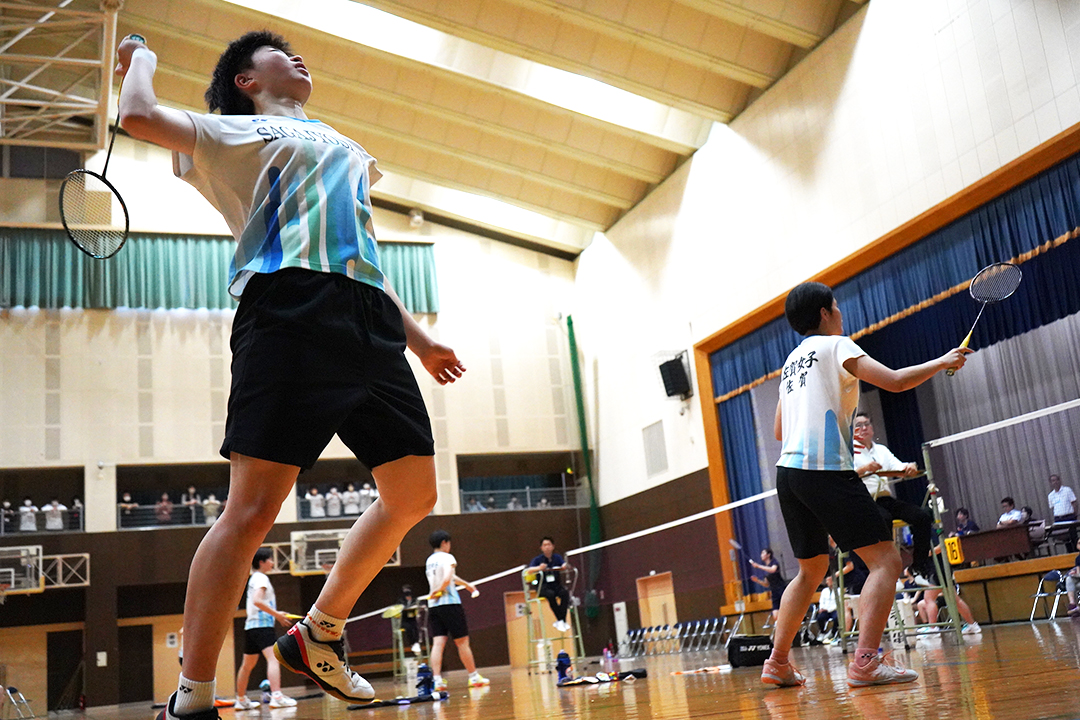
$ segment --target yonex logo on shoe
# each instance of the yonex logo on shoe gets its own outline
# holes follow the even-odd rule
[[[317,663],[316,668],[324,673],[329,672],[333,670],[333,665],[325,661],[321,661]]]

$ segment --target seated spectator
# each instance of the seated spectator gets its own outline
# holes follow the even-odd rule
[[[1068,612],[1069,617],[1080,617],[1080,607],[1077,600],[1077,588],[1080,583],[1080,554],[1078,554],[1074,562],[1074,566],[1068,572],[1066,576],[1066,589],[1069,603]],[[1076,549],[1080,552],[1080,540],[1076,545]]]
[[[484,511],[487,509],[474,497],[470,497],[466,505],[465,512],[479,512]]]
[[[835,636],[838,630],[838,605],[833,575],[827,575],[825,579],[825,586],[821,589],[818,604],[818,610],[816,618],[819,631],[818,640],[823,642]],[[829,622],[833,623],[830,629]]]
[[[202,504],[204,512],[204,521],[206,525],[213,525],[216,521],[219,515],[222,504],[216,497],[214,493],[210,493],[207,498]]]
[[[19,509],[19,530],[22,532],[33,532],[37,531],[37,514],[39,510],[33,503],[31,498],[28,495],[24,500],[22,505]]]
[[[170,524],[172,521],[172,515],[174,506],[169,497],[168,493],[163,493],[160,500],[155,506],[155,517],[158,524]]]
[[[61,531],[65,529],[63,513],[67,511],[67,507],[58,502],[58,498],[54,497],[50,502],[42,508],[45,518],[45,529],[48,531]]]
[[[82,530],[82,515],[84,507],[79,498],[77,496],[73,498],[69,513],[69,518],[68,527],[72,530]]]
[[[343,507],[342,497],[336,485],[331,487],[326,496],[326,513],[327,517],[340,517],[342,514],[342,505]]]
[[[326,518],[326,501],[325,496],[321,495],[318,487],[313,486],[308,491],[306,497],[309,508],[309,518]]]
[[[537,505],[537,507],[546,509],[550,507],[550,503],[546,497],[541,498]]]
[[[1001,528],[1020,524],[1022,521],[1021,511],[1016,509],[1014,498],[1006,496],[1000,502],[1002,513],[998,520],[997,527]]]
[[[961,536],[966,535],[980,531],[979,526],[970,518],[970,514],[968,508],[960,507],[956,513],[956,529],[952,535],[955,536]]]
[[[494,495],[489,495],[486,505],[485,509],[492,510],[496,509],[496,503]]]
[[[918,604],[920,618],[924,618],[926,623],[934,625],[938,620],[939,603],[944,606],[944,600],[940,598],[942,592],[940,588],[929,588],[924,591],[924,598]],[[956,603],[962,622],[962,634],[976,634],[981,633],[981,628],[975,619],[969,605],[959,596],[959,586],[956,587]],[[920,628],[919,632],[932,632],[932,628]]]
[[[360,514],[360,493],[355,488],[354,483],[348,483],[346,490],[342,495],[343,509],[344,515],[356,515]]]
[[[506,509],[511,510],[518,510],[523,508],[522,504],[521,504],[516,495],[513,495],[507,504]]]

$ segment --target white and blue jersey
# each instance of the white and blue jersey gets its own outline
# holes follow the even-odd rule
[[[788,356],[782,372],[779,393],[780,397],[783,445],[777,466],[808,470],[844,471],[853,469],[853,423],[859,400],[859,380],[842,366],[845,361],[866,355],[855,342],[845,336],[813,335],[808,337]]]
[[[246,630],[257,628],[274,627],[275,620],[273,616],[257,607],[254,603],[255,592],[260,588],[266,589],[262,599],[263,603],[276,610],[276,595],[267,574],[257,571],[253,571],[248,581],[246,596],[246,603],[247,617],[244,628]]]
[[[359,145],[320,121],[273,116],[190,114],[196,129],[196,145],[192,156],[176,154],[175,173],[196,188],[223,215],[238,242],[229,273],[229,293],[239,299],[248,280],[254,273],[270,273],[287,266],[341,274],[383,290],[383,281],[371,219],[370,186],[381,177],[373,158]]]
[[[453,578],[456,568],[456,560],[452,554],[436,550],[426,561],[426,573],[429,584],[429,592],[433,592],[440,587],[447,577]],[[435,599],[429,599],[428,606],[433,607],[456,604],[461,604],[461,600],[454,582],[452,578],[442,595]]]

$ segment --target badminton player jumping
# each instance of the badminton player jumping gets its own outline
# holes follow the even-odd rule
[[[238,243],[229,278],[229,292],[240,300],[232,329],[232,378],[225,438],[220,452],[231,464],[229,504],[200,544],[190,568],[185,607],[185,658],[179,686],[160,719],[214,720],[215,666],[247,577],[247,567],[290,494],[299,471],[311,467],[335,433],[375,475],[381,496],[354,524],[314,606],[274,647],[284,665],[313,679],[325,692],[352,703],[372,700],[373,687],[348,667],[341,640],[346,618],[358,598],[415,523],[427,515],[436,502],[433,442],[427,412],[404,350],[408,346],[440,384],[454,382],[466,370],[451,348],[433,341],[404,308],[381,271],[372,224],[369,188],[380,176],[373,158],[358,144],[304,113],[313,82],[302,60],[281,37],[265,32],[249,33],[231,43],[219,59],[205,97],[212,115],[183,112],[159,106],[152,86],[157,55],[132,36],[120,42],[118,73],[126,76],[120,100],[121,123],[131,135],[174,151],[178,174],[198,189],[225,217]]]
[[[848,685],[856,687],[916,681],[918,674],[881,659],[878,651],[901,569],[901,559],[892,541],[891,525],[853,469],[852,426],[858,404],[860,379],[894,393],[913,388],[945,369],[962,367],[970,350],[959,347],[935,360],[898,370],[890,370],[864,353],[843,331],[842,316],[829,286],[811,281],[797,286],[786,297],[785,315],[793,330],[807,337],[788,357],[783,368],[774,432],[783,445],[777,467],[777,493],[791,545],[799,564],[799,572],[784,592],[775,629],[773,653],[763,667],[762,682],[788,687],[805,684],[805,677],[787,661],[789,650],[808,608],[810,598],[829,568],[829,534],[844,552],[855,551],[871,570],[860,595],[860,632],[855,656],[848,668]]]

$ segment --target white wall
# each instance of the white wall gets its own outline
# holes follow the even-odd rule
[[[116,464],[215,462],[223,434],[229,382],[231,311],[46,311],[21,308],[0,311],[0,467],[86,465],[88,477],[98,478],[98,461],[111,470]],[[569,305],[573,287],[573,263],[430,223],[413,230],[404,216],[375,209],[375,227],[381,239],[434,242],[442,313],[418,319],[433,335],[454,348],[469,370],[455,385],[440,388],[409,353],[432,418],[442,513],[458,509],[456,455],[477,453],[563,451],[578,447],[565,329],[557,318]],[[168,153],[120,141],[109,170],[132,208],[132,226],[150,232],[227,233],[206,202],[172,176]],[[24,188],[0,184],[12,207],[41,207],[13,193]],[[323,457],[349,457],[348,451],[336,438]],[[5,212],[0,222],[17,220]]]
[[[1080,121],[1080,3],[1043,0],[874,0],[728,126],[716,125],[708,143],[670,179],[583,253],[578,262],[574,317],[591,332],[582,334],[598,408],[595,441],[600,455],[600,498],[604,504],[706,466],[699,418],[688,429],[672,416],[672,407],[645,379],[645,367],[655,352],[687,347],[744,315]],[[665,419],[670,472],[646,478],[641,457],[641,427]]]

